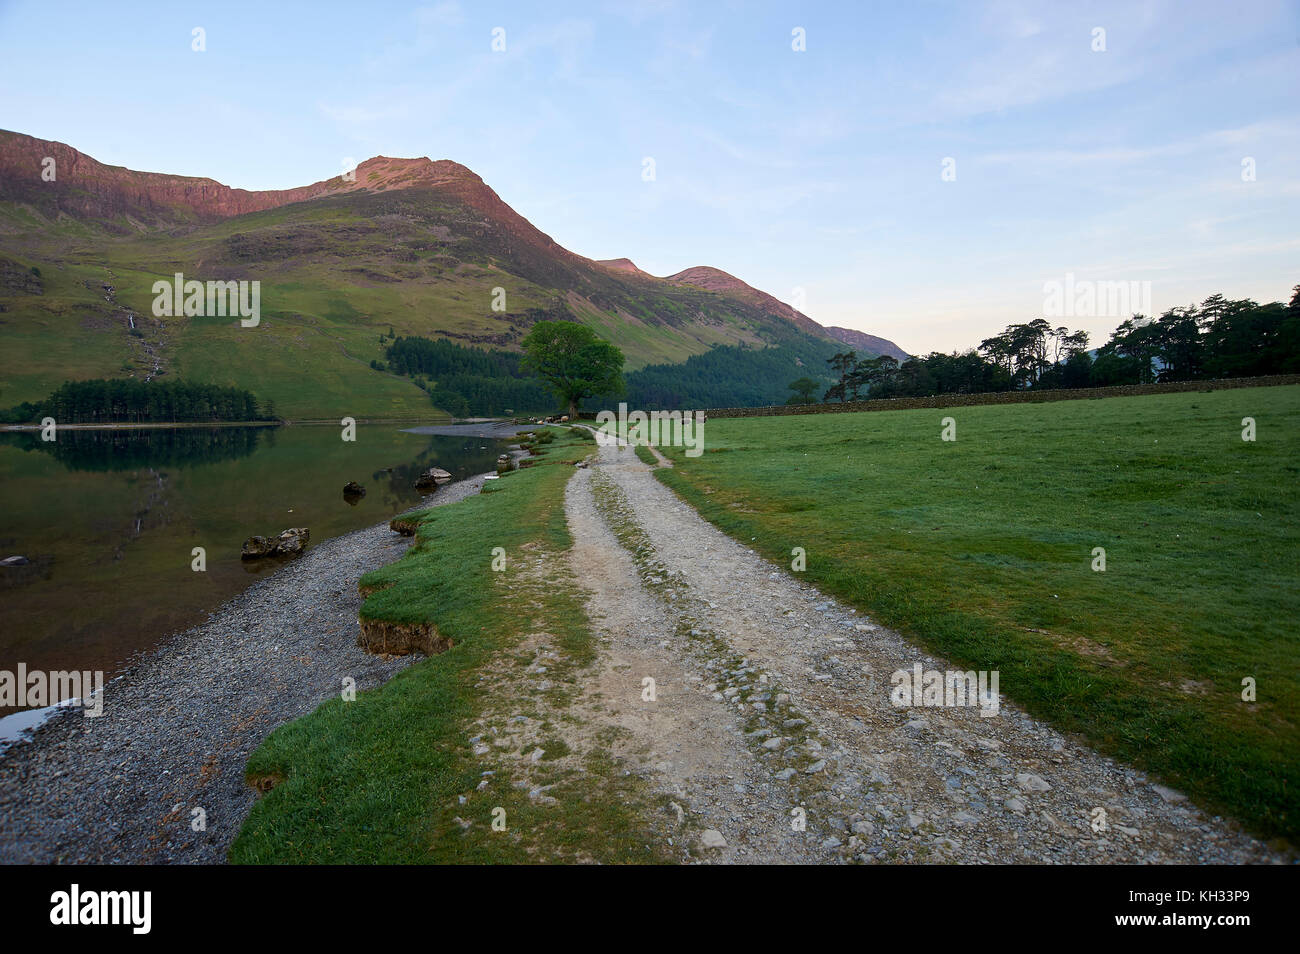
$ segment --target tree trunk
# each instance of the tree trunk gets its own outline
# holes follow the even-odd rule
[[[574,399],[570,399],[569,404],[569,412],[568,414],[570,422],[575,422],[577,419],[577,401]]]

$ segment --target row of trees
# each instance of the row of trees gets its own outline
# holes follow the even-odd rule
[[[1230,301],[1218,294],[1197,305],[1173,308],[1154,320],[1138,314],[1120,324],[1103,346],[1090,353],[1087,333],[1053,326],[1044,319],[1012,325],[968,352],[912,357],[901,363],[888,356],[861,359],[852,351],[836,354],[827,361],[838,380],[822,395],[824,401],[1057,388],[1079,388],[1300,372],[1300,288],[1298,284],[1289,303],[1274,302],[1262,305],[1251,300]],[[809,377],[791,382],[791,403],[807,403],[813,400]]]
[[[1171,309],[1153,322],[1137,316],[1121,324],[1106,345],[1097,352],[1099,383],[1139,382],[1251,376],[1300,372],[1300,285],[1296,285],[1290,303],[1275,302],[1262,305],[1250,300],[1226,300],[1221,294],[1210,297],[1199,306]]]
[[[395,338],[385,351],[387,370],[399,375],[421,375],[436,379],[450,375],[471,375],[489,378],[521,377],[520,365],[523,355],[499,350],[488,351],[464,346],[442,339],[431,339],[413,336]]]
[[[50,416],[60,423],[152,423],[274,420],[274,409],[270,402],[260,404],[252,393],[244,389],[171,381],[164,383],[125,379],[67,382],[43,401],[23,403],[0,413],[0,419],[8,423],[35,423]]]
[[[477,415],[498,415],[549,410],[555,406],[554,396],[542,380],[527,373],[523,366],[524,355],[500,350],[484,350],[468,347],[446,340],[412,336],[395,338],[385,351],[386,363],[372,362],[374,369],[411,376],[416,384],[428,392],[432,404],[458,417]]]
[[[761,347],[738,345],[716,346],[681,363],[650,365],[627,375],[627,400],[633,407],[673,409],[762,406],[778,403],[784,398],[784,383],[794,375],[812,373],[812,389],[819,395],[832,379],[821,370],[827,357],[836,346],[801,334],[780,342],[780,347]]]
[[[457,417],[482,416],[496,416],[547,411],[555,407],[555,397],[542,382],[532,377],[521,378],[487,377],[476,375],[447,375],[425,386],[432,404]]]
[[[523,354],[472,349],[443,340],[398,337],[385,353],[392,371],[432,378],[430,383],[417,376],[416,383],[426,388],[434,404],[457,416],[534,411],[552,407],[557,398],[566,404],[570,415],[576,417],[578,406],[585,398],[624,390],[622,370],[625,359],[621,351],[580,323],[563,320],[536,320],[521,342]]]
[[[716,346],[681,363],[652,365],[623,376],[621,351],[574,321],[537,321],[522,342],[523,353],[467,347],[450,341],[415,336],[394,338],[384,351],[385,362],[371,362],[374,369],[407,375],[430,394],[432,403],[457,417],[532,412],[553,408],[555,396],[571,407],[574,394],[578,403],[590,398],[603,407],[624,399],[636,408],[669,408],[752,406],[775,403],[783,398],[782,382],[802,370],[814,374],[811,387],[819,394],[832,379],[819,368],[835,346],[811,336],[793,333],[777,347]]]

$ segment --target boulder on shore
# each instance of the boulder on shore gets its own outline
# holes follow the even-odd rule
[[[416,489],[424,490],[435,487],[440,484],[451,480],[452,476],[449,472],[433,466],[421,474],[417,479],[415,485]]]
[[[259,535],[248,538],[241,547],[241,559],[255,559],[278,554],[300,554],[305,548],[309,539],[309,528],[292,528],[282,531],[277,537],[271,538]]]

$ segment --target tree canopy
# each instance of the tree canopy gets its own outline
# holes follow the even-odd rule
[[[815,392],[821,388],[820,382],[810,377],[805,376],[795,380],[788,385],[789,389],[795,392],[787,403],[798,403],[803,404],[816,403]]]
[[[1104,345],[1090,353],[1087,333],[1053,326],[1044,318],[1007,326],[1003,332],[982,341],[977,351],[912,357],[900,364],[888,357],[860,359],[851,351],[834,355],[827,362],[838,379],[825,393],[824,400],[851,401],[866,397],[881,398],[1053,388],[1068,389],[1300,372],[1300,287],[1296,285],[1289,303],[1260,304],[1251,300],[1230,301],[1217,294],[1196,305],[1171,308],[1155,319],[1137,314],[1121,322]]]
[[[27,402],[0,412],[0,421],[11,423],[33,422],[50,415],[60,423],[151,423],[274,420],[275,412],[270,402],[259,402],[252,393],[242,389],[178,381],[146,382],[135,379],[95,379],[65,383],[48,397],[38,402]]]
[[[569,321],[542,321],[536,323],[521,342],[525,352],[521,368],[536,375],[548,384],[556,394],[568,403],[570,419],[577,417],[577,405],[582,399],[599,394],[620,393],[624,387],[622,373],[625,357],[618,348],[600,338],[588,327]]]
[[[429,394],[432,404],[457,416],[550,412],[555,407],[553,395],[540,379],[525,375],[521,369],[523,355],[513,352],[467,347],[454,342],[414,337],[395,337],[384,353],[388,363],[371,362],[376,370],[408,375]]]

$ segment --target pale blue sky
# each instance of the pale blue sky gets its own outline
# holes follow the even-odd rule
[[[68,143],[102,161],[144,170],[206,176],[250,190],[292,187],[336,175],[347,160],[379,154],[453,159],[472,168],[514,208],[563,245],[591,258],[629,257],[655,275],[701,264],[718,266],[787,301],[801,288],[810,317],[887,336],[913,353],[969,347],[1008,324],[1042,314],[1045,281],[1151,281],[1154,311],[1210,295],[1284,300],[1300,276],[1300,21],[1295,3],[1262,1],[1085,3],[721,3],[655,1],[598,3],[55,3],[0,0],[0,127]],[[1103,340],[1118,318],[1067,319]],[[205,28],[207,51],[191,51],[192,28]],[[505,28],[506,52],[491,51],[493,27]],[[1255,159],[1256,182],[1241,181],[1244,157]],[[790,48],[795,27],[806,30],[806,52]],[[945,156],[956,160],[956,181],[940,178]],[[643,158],[656,162],[656,180],[642,181]],[[1105,29],[1105,52],[1092,51],[1097,26]]]

